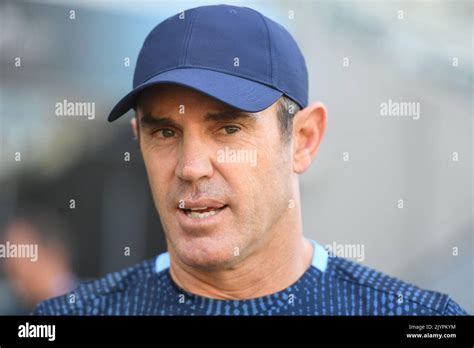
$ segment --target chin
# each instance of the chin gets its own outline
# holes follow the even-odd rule
[[[189,266],[199,268],[211,270],[214,269],[220,269],[228,267],[234,264],[238,259],[238,255],[234,256],[234,247],[230,246],[231,242],[227,241],[223,241],[216,238],[190,238],[192,239],[180,241],[176,246],[176,251],[182,262]]]

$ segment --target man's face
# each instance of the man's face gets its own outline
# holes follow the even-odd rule
[[[185,265],[206,269],[217,269],[230,267],[249,255],[257,252],[271,237],[272,226],[285,215],[291,197],[291,146],[282,141],[277,115],[277,103],[257,114],[242,114],[220,102],[196,91],[175,85],[162,85],[148,88],[140,97],[137,111],[140,147],[145,164],[155,204],[159,213],[169,246],[175,254]]]

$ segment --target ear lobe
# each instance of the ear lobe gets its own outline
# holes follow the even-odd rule
[[[320,103],[315,103],[299,111],[295,116],[293,127],[294,146],[293,153],[293,168],[296,173],[300,174],[307,170],[316,154],[323,136],[325,132],[327,119],[326,110],[325,106]]]

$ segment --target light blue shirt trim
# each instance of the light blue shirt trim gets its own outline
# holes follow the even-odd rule
[[[155,272],[158,273],[170,267],[170,260],[168,251],[157,256],[155,263]]]
[[[315,241],[311,239],[309,240],[313,246],[314,250],[311,265],[315,267],[322,272],[326,271],[328,260],[328,253],[326,249],[320,245]],[[170,267],[170,262],[169,253],[165,252],[157,256],[155,263],[155,272],[158,273]]]
[[[311,239],[309,239],[314,248],[314,250],[311,265],[315,267],[322,272],[326,271],[328,260],[328,253],[326,249],[315,241]]]

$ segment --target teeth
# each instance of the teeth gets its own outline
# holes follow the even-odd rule
[[[208,208],[209,207],[199,207],[197,208],[191,208],[189,209],[194,211],[195,210],[204,210]]]
[[[215,210],[210,210],[212,211],[201,213],[191,211],[187,211],[186,213],[188,217],[196,219],[203,219],[213,215],[217,214],[217,211]]]

